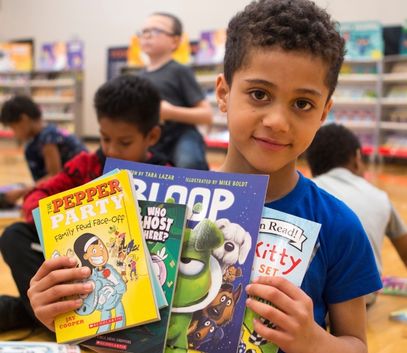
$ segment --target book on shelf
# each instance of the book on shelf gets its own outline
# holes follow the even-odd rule
[[[393,276],[382,276],[382,281],[383,287],[380,292],[383,294],[392,295],[394,295],[407,296],[407,278],[403,277]]]
[[[138,199],[162,202],[171,198],[177,203],[184,204],[191,210],[188,214],[178,276],[171,313],[166,345],[166,352],[197,350],[204,352],[236,352],[239,344],[246,297],[244,289],[249,282],[255,248],[268,180],[268,176],[217,172],[167,167],[131,162],[107,158],[105,165],[105,172],[116,168],[129,170],[132,175]]]
[[[67,49],[67,69],[70,70],[82,70],[84,67],[84,42],[80,40],[71,40],[66,43]]]
[[[60,344],[49,342],[41,342],[19,341],[0,341],[0,353],[81,353],[80,347],[76,345]]]
[[[119,171],[95,180],[81,186],[41,199],[37,210],[33,212],[45,258],[47,259],[63,255],[76,256],[81,266],[88,266],[91,270],[91,276],[85,281],[91,281],[94,286],[93,292],[83,299],[83,304],[79,309],[58,316],[55,320],[55,330],[58,343],[77,342],[104,333],[156,321],[160,318],[152,281],[156,278],[149,263],[150,259],[142,232],[140,216],[131,175],[125,171]],[[126,259],[137,259],[137,279],[127,278]]]
[[[346,52],[345,59],[365,59],[378,60],[383,57],[384,45],[382,34],[382,25],[377,21],[361,21],[359,22],[348,22],[340,23],[340,33],[345,40]]]
[[[160,310],[161,320],[156,322],[98,336],[82,343],[93,349],[102,348],[123,352],[146,353],[163,353],[165,350],[165,344],[176,281],[181,251],[186,218],[186,206],[173,203],[164,203],[152,201],[139,200],[139,204],[141,212],[143,232],[153,263],[154,270],[159,279],[159,282],[164,292],[169,305]],[[137,270],[132,266],[136,264],[132,261],[128,263],[131,269],[130,273],[130,277],[137,276]]]
[[[262,216],[251,278],[252,280],[259,276],[277,276],[286,278],[295,285],[299,287],[301,284],[309,264],[315,253],[315,246],[321,225],[315,222],[269,208],[264,207]],[[253,319],[256,318],[271,328],[274,324],[256,314],[250,309],[246,308],[242,330],[242,337],[239,352],[264,353],[278,353],[278,348],[275,344],[264,339],[254,330],[253,323]]]

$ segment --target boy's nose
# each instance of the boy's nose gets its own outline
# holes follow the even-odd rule
[[[116,147],[112,145],[110,145],[106,147],[106,151],[105,152],[107,157],[117,158],[118,156],[118,152]]]
[[[289,121],[288,123],[289,113],[283,107],[279,106],[275,106],[267,112],[264,116],[262,120],[264,126],[278,131],[288,131],[289,127]]]

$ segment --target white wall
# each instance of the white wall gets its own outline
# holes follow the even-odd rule
[[[68,40],[76,37],[85,41],[84,131],[86,136],[97,136],[97,126],[92,106],[93,94],[106,78],[106,56],[107,48],[113,46],[127,45],[131,36],[140,26],[147,15],[155,11],[167,11],[178,15],[184,23],[185,30],[191,38],[197,38],[201,30],[226,27],[229,19],[236,11],[242,9],[251,0],[0,0],[0,41],[24,38],[34,38],[37,48],[43,43],[62,40]],[[383,24],[400,24],[407,18],[407,0],[358,0],[354,1],[334,0],[316,0],[317,4],[327,9],[337,21],[353,21],[379,19]]]

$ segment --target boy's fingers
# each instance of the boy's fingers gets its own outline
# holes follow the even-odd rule
[[[265,284],[254,283],[247,286],[246,289],[248,295],[254,297],[254,299],[259,298],[263,299],[270,303],[279,309],[283,312],[288,314],[293,312],[293,307],[295,303],[289,296],[279,289],[271,285]],[[269,306],[271,304],[263,304]]]
[[[290,317],[282,311],[276,308],[271,305],[266,303],[260,302],[254,298],[248,298],[246,302],[247,307],[254,311],[254,312],[258,314],[265,319],[269,320],[272,323],[278,327],[284,330],[288,329],[290,327],[291,321]]]
[[[35,313],[38,319],[45,323],[50,330],[54,331],[53,326],[53,320],[47,318],[53,318],[61,314],[78,309],[82,305],[83,301],[80,299],[74,299],[72,300],[67,300],[54,303],[44,306],[40,307]]]
[[[79,268],[66,268],[55,270],[50,273],[37,282],[33,279],[31,283],[29,291],[31,290],[37,292],[44,292],[51,289],[59,284],[72,282],[75,281],[81,281],[89,277],[90,273],[90,269],[87,267],[83,267]]]
[[[44,261],[34,276],[33,276],[31,281],[38,281],[45,277],[50,273],[53,271],[64,268],[71,268],[76,266],[78,261],[74,258],[70,258],[66,256],[63,256],[55,258]]]
[[[254,330],[263,338],[280,346],[280,342],[282,342],[288,338],[287,334],[277,328],[270,328],[263,324],[260,320],[256,319],[254,321]]]
[[[36,309],[42,311],[46,307],[50,307],[51,303],[55,304],[67,302],[72,302],[72,300],[80,299],[77,296],[89,294],[94,288],[92,282],[86,282],[84,283],[79,283],[63,284],[55,286],[43,292],[29,292],[30,302],[34,310]],[[63,299],[69,297],[73,299]]]
[[[286,278],[273,276],[261,276],[256,278],[253,282],[254,283],[262,284],[267,285],[274,287],[278,289],[294,300],[301,300],[306,294],[300,289],[288,280]]]

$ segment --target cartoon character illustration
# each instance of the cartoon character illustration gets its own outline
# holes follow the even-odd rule
[[[160,286],[161,286],[165,283],[167,276],[167,270],[164,261],[167,258],[166,249],[164,246],[163,248],[156,253],[157,254],[152,254],[151,257],[153,264],[153,268],[159,280]]]
[[[242,286],[240,283],[236,290],[233,289],[233,285],[228,283],[224,283],[221,287],[220,291],[213,300],[207,307],[202,310],[202,315],[211,319],[215,321],[218,326],[222,326],[227,324],[233,316],[234,310],[242,292]]]
[[[199,320],[195,321],[193,325],[191,325],[188,331],[188,345],[190,349],[197,349],[203,344],[210,341],[214,343],[218,342],[223,338],[224,334],[223,329],[217,326],[214,321],[206,317],[201,317]]]
[[[130,268],[130,280],[137,280],[138,277],[137,272],[137,266],[138,256],[136,256],[132,254],[132,255],[129,256],[128,261],[128,265]]]
[[[75,312],[80,315],[88,315],[97,310],[101,312],[101,316],[100,321],[108,320],[112,318],[112,310],[115,310],[116,317],[122,317],[122,320],[116,322],[115,329],[125,326],[125,314],[122,302],[122,297],[127,288],[121,276],[114,267],[108,264],[108,251],[102,240],[97,236],[91,233],[85,233],[76,239],[74,246],[75,253],[81,261],[82,265],[90,268],[92,272],[88,280],[93,282],[94,290],[85,298],[82,306]],[[110,324],[99,326],[97,334],[110,330]]]
[[[176,288],[167,340],[167,347],[166,352],[185,352],[188,348],[187,332],[191,322],[193,312],[203,309],[210,303],[218,293],[221,286],[222,278],[221,269],[218,262],[211,254],[212,250],[220,246],[224,240],[223,235],[214,222],[205,219],[201,221],[192,229],[187,228],[185,232],[177,283]]]
[[[223,274],[223,281],[227,283],[231,283],[235,281],[236,279],[237,278],[242,276],[242,269],[233,265],[231,265],[226,268]]]
[[[122,249],[118,254],[118,256],[116,262],[117,267],[119,270],[121,275],[124,282],[127,283],[128,281],[126,273],[126,262],[125,262],[127,255],[125,249]]]
[[[249,233],[237,223],[231,223],[227,218],[224,218],[216,220],[215,224],[222,232],[224,236],[224,243],[219,247],[213,250],[213,254],[221,264],[222,272],[224,272],[227,267],[236,263],[243,264],[245,261],[251,248],[252,240]]]
[[[125,248],[125,233],[120,233],[115,225],[113,225],[109,227],[109,229],[108,233],[113,235],[113,236],[107,245],[110,255],[114,258],[118,258],[119,253]]]

